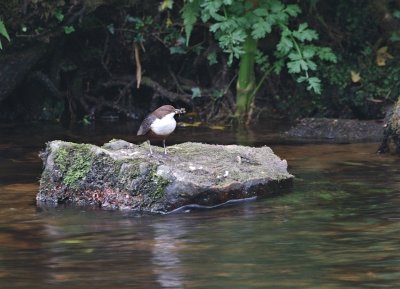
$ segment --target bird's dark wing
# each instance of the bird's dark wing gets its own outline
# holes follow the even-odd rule
[[[141,124],[141,125],[137,133],[137,135],[143,135],[147,134],[150,129],[150,127],[153,122],[156,118],[154,115],[150,115],[146,117]]]

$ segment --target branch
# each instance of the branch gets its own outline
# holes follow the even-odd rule
[[[126,107],[118,105],[116,102],[112,101],[107,101],[103,99],[100,100],[97,98],[96,97],[85,94],[84,98],[96,104],[96,110],[101,110],[102,107],[107,107],[117,111],[118,112],[123,113],[127,116],[132,115],[132,111],[128,110]],[[87,112],[90,112],[90,108],[89,110],[87,105],[86,104],[87,108]]]
[[[157,82],[148,77],[143,76],[141,80],[141,85],[151,88],[155,92],[171,101],[171,102],[175,102],[180,101],[191,106],[192,102],[192,98],[190,94],[181,93],[177,93],[170,91],[161,85]],[[120,93],[126,93],[127,89],[134,88],[136,83],[136,79],[130,75],[120,75],[115,77],[115,78],[111,80],[101,84],[104,87],[113,87],[124,86]]]
[[[141,84],[145,86],[149,87],[164,97],[165,97],[172,102],[180,101],[184,103],[189,105],[192,103],[192,99],[191,95],[187,94],[181,94],[169,91],[158,83],[148,77],[142,77],[142,79]]]

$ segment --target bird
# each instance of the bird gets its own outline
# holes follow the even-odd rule
[[[163,140],[164,153],[166,156],[167,152],[165,142],[167,137],[175,130],[176,126],[176,122],[174,118],[175,114],[182,114],[186,112],[184,108],[178,109],[171,105],[163,105],[148,115],[146,117],[142,122],[137,133],[138,137],[142,135],[147,136],[149,144],[150,151],[150,155],[152,155],[151,140]]]

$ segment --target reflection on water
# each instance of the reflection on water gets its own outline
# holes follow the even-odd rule
[[[68,208],[38,209],[33,205],[42,166],[37,154],[48,140],[57,139],[103,143],[113,138],[123,138],[129,141],[139,141],[127,133],[136,129],[128,127],[102,127],[67,131],[54,126],[0,126],[0,288],[240,288],[400,288],[400,163],[398,157],[374,155],[378,144],[326,145],[278,145],[270,131],[252,132],[257,145],[271,145],[277,154],[288,160],[291,172],[296,175],[293,193],[283,196],[231,205],[218,209],[160,216],[156,215],[137,216],[125,213],[96,210],[89,211]],[[192,140],[231,143],[235,142],[235,132],[218,132],[217,138],[212,130],[185,130]],[[177,134],[172,142],[184,141],[182,134]]]
[[[174,221],[166,223],[156,223],[152,226],[154,230],[154,244],[152,252],[152,261],[154,268],[153,270],[156,276],[158,282],[162,288],[183,288],[184,270],[182,262],[179,255],[179,252],[182,248],[184,243],[181,239],[185,234],[185,228],[178,225]]]

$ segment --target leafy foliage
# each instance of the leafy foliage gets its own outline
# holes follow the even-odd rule
[[[272,62],[275,69],[279,71],[281,77],[273,75],[267,80],[263,91],[265,96],[260,94],[257,100],[259,105],[272,107],[278,111],[295,119],[299,117],[338,117],[367,119],[383,117],[387,107],[397,99],[400,94],[398,43],[392,41],[400,38],[396,36],[399,22],[394,12],[399,9],[398,4],[394,5],[384,1],[373,1],[339,0],[334,2],[316,1],[316,5],[309,5],[310,1],[297,2],[306,13],[300,14],[296,20],[297,24],[309,21],[317,30],[320,39],[306,42],[299,45],[307,46],[318,42],[330,47],[336,52],[336,62],[324,62],[330,57],[331,49],[319,48],[311,60],[317,65],[317,70],[307,70],[310,77],[318,77],[324,90],[322,94],[311,94],[303,88],[309,85],[305,79],[300,77],[294,82],[286,75],[287,67],[287,61]],[[378,62],[379,54],[386,45],[387,48],[386,62]],[[390,20],[391,25],[386,25],[381,22],[385,15],[394,15]],[[360,80],[352,79],[352,71],[359,76]],[[298,25],[293,25],[288,26],[292,30],[298,30]],[[301,77],[306,73],[302,70]]]
[[[197,111],[207,111],[214,116],[220,112],[229,114],[236,108],[238,87],[232,84],[239,80],[240,69],[244,55],[251,54],[252,69],[248,69],[243,74],[253,71],[256,83],[249,87],[257,92],[255,109],[269,108],[274,112],[295,117],[314,116],[371,118],[377,115],[375,108],[390,103],[400,95],[400,61],[398,54],[400,35],[398,29],[400,21],[400,5],[394,1],[365,1],[349,0],[327,1],[310,0],[305,1],[261,0],[186,0],[182,1],[166,0],[141,2],[133,1],[85,1],[85,9],[81,10],[83,1],[48,0],[18,1],[1,1],[0,40],[5,44],[10,35],[16,35],[8,48],[28,46],[38,41],[57,41],[65,37],[62,51],[55,55],[61,59],[40,62],[41,68],[52,79],[59,79],[53,75],[61,66],[62,80],[55,85],[63,92],[76,80],[70,79],[76,71],[83,75],[88,90],[75,96],[75,100],[88,96],[84,114],[96,102],[101,103],[102,99],[95,100],[94,96],[105,94],[104,100],[111,104],[116,98],[123,107],[131,105],[141,106],[147,104],[151,90],[143,90],[138,95],[134,89],[126,91],[109,79],[130,73],[135,60],[134,47],[139,51],[143,74],[162,85],[166,90],[191,97]],[[244,45],[248,39],[256,40],[256,48],[247,50]],[[384,47],[388,49],[383,52],[378,65],[377,53]],[[139,98],[140,102],[131,101],[132,95]],[[228,61],[235,68],[229,69],[226,65]],[[73,33],[66,37],[58,32]],[[79,103],[75,112],[82,109]],[[50,62],[54,65],[51,69],[47,66]]]
[[[288,59],[286,66],[290,74],[303,74],[297,78],[297,83],[307,82],[307,89],[319,94],[321,93],[321,80],[317,77],[309,77],[309,71],[316,71],[317,65],[313,58],[319,58],[319,60],[336,63],[337,60],[335,55],[330,48],[322,47],[306,43],[318,39],[318,35],[315,30],[310,29],[306,23],[301,23],[297,30],[292,31],[288,28],[286,26],[281,34],[281,38],[277,46],[277,50],[275,54],[278,59]],[[282,61],[277,61],[275,68],[275,72],[279,73],[283,67]]]
[[[197,19],[200,15],[202,21],[211,23],[209,29],[214,35],[223,51],[229,55],[228,64],[232,64],[235,59],[239,59],[245,52],[243,48],[246,38],[250,37],[256,40],[264,39],[276,29],[280,30],[280,39],[276,46],[275,57],[273,65],[275,73],[280,73],[285,66],[290,74],[296,74],[298,83],[307,82],[307,89],[317,93],[321,93],[321,82],[316,76],[312,77],[308,73],[317,69],[315,58],[325,61],[336,62],[336,57],[330,48],[317,46],[309,43],[318,39],[318,33],[309,27],[307,23],[301,23],[294,31],[290,27],[290,19],[298,16],[301,11],[297,4],[291,4],[285,5],[281,0],[261,0],[254,3],[250,1],[208,0],[187,0],[182,10],[182,17],[184,21],[187,43]],[[267,57],[260,49],[257,53],[257,63],[261,65],[264,72],[269,65]]]
[[[129,40],[131,40],[139,44],[143,43],[146,39],[147,35],[151,34],[152,28],[153,23],[154,25],[154,18],[149,16],[141,17],[143,18],[139,17],[132,16],[128,14],[125,18],[124,29],[126,29],[125,37]]]
[[[336,94],[333,96],[327,92],[323,105],[332,110],[334,108],[332,100],[335,100],[336,105],[343,109],[340,113],[344,113],[343,108],[349,109],[353,116],[360,118],[371,118],[382,117],[380,109],[385,103],[394,102],[400,94],[400,65],[399,67],[400,59],[396,58],[392,59],[384,66],[379,66],[374,62],[369,60],[374,53],[361,57],[359,56],[356,62],[354,62],[355,55],[348,55],[351,59],[339,59],[339,65],[328,65],[320,69],[320,75],[324,80],[327,87]],[[352,78],[351,73],[355,68],[357,72],[358,78]]]

